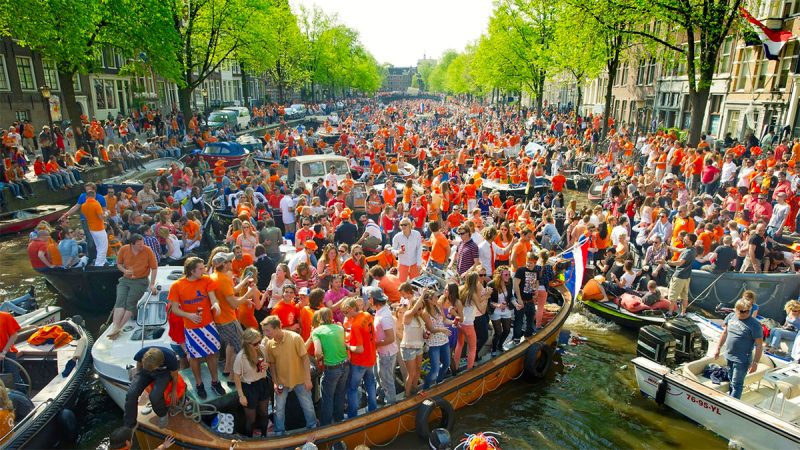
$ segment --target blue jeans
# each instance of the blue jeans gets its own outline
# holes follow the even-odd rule
[[[524,319],[526,323],[525,324],[524,336],[528,337],[533,335],[533,331],[535,307],[534,301],[527,302],[524,302],[523,309],[514,311],[513,339],[520,339],[523,335],[523,331],[522,324]]]
[[[0,304],[0,311],[7,312],[17,315],[26,314],[28,311],[20,306],[29,301],[33,298],[30,294],[24,294],[24,295],[15,299],[5,301]]]
[[[334,422],[341,422],[344,418],[344,405],[347,388],[347,380],[349,372],[349,365],[345,364],[335,368],[326,368],[323,373],[321,381],[322,396],[320,407],[320,426],[328,425]]]
[[[425,377],[423,384],[423,389],[428,389],[431,385],[442,382],[450,365],[450,347],[448,342],[439,346],[429,347],[430,368],[428,373]]]
[[[731,361],[728,361],[728,365],[730,384],[729,395],[734,398],[739,399],[741,398],[743,388],[744,380],[749,370],[750,363],[739,363]]]
[[[281,393],[275,392],[275,401],[274,430],[276,434],[283,434],[285,431],[285,407],[289,392],[293,390],[297,398],[303,411],[304,417],[306,421],[306,428],[315,428],[317,423],[313,402],[310,391],[306,389],[304,384],[299,384],[291,388],[285,386]]]
[[[782,339],[791,342],[794,340],[797,335],[797,331],[792,331],[781,328],[773,328],[770,332],[769,340],[768,345],[771,347],[778,348]]]
[[[376,390],[376,380],[374,375],[372,366],[367,367],[365,366],[351,365],[347,393],[347,410],[348,418],[353,418],[357,416],[360,403],[359,400],[359,387],[363,378],[365,388],[367,395],[367,408],[370,413],[377,409]]]

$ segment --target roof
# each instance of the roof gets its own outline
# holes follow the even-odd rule
[[[301,163],[305,163],[317,161],[341,161],[348,162],[348,159],[346,157],[337,155],[300,155],[302,156],[297,156],[290,159]]]

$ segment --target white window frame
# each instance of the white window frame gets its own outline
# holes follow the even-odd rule
[[[8,75],[7,65],[6,60],[4,54],[0,54],[0,65],[2,65],[2,70],[0,70],[0,77],[4,77],[5,83],[5,87],[0,86],[0,91],[7,92],[11,91],[11,86],[10,79]]]
[[[16,63],[20,87],[21,90],[27,92],[37,92],[37,83],[35,71],[32,58],[28,56],[15,56],[15,65]],[[27,88],[23,87],[22,82],[22,77],[20,73],[20,67],[19,60],[23,59],[28,61],[28,66],[31,72],[31,76],[33,87],[31,88]]]

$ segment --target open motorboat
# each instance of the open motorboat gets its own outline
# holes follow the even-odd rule
[[[169,171],[173,164],[182,170],[185,164],[177,158],[158,158],[143,162],[144,170],[131,170],[117,176],[109,178],[103,181],[98,187],[101,194],[105,194],[109,186],[113,187],[116,192],[121,192],[130,187],[135,191],[141,190],[146,181],[152,181],[155,185],[159,177],[165,175],[169,175]]]
[[[220,435],[209,426],[215,415],[202,415],[198,422],[192,413],[212,407],[221,412],[238,409],[235,390],[222,383],[226,395],[218,396],[211,391],[205,400],[199,400],[194,391],[194,382],[188,368],[180,372],[187,385],[187,398],[189,415],[180,414],[171,417],[167,427],[159,427],[153,412],[140,411],[136,436],[140,448],[154,448],[168,435],[175,436],[175,448],[230,448],[232,439],[238,439],[237,448],[293,448],[301,446],[312,436],[317,444],[324,446],[343,441],[351,448],[359,443],[390,443],[400,434],[417,429],[418,433],[428,428],[428,422],[440,417],[440,426],[448,427],[453,425],[453,410],[472,404],[487,393],[495,390],[508,381],[518,378],[525,371],[541,377],[551,367],[553,348],[573,305],[571,293],[562,286],[556,289],[563,299],[562,305],[554,314],[553,319],[534,335],[499,356],[483,360],[472,369],[464,371],[425,391],[425,395],[419,395],[403,399],[401,395],[397,403],[368,413],[364,411],[357,418],[312,430],[300,429],[290,430],[285,436],[248,439],[238,434]],[[129,381],[128,369],[133,365],[133,355],[144,346],[159,345],[168,347],[169,341],[166,316],[161,312],[165,306],[165,294],[174,278],[181,276],[175,267],[175,271],[159,271],[157,282],[162,289],[157,298],[140,301],[140,315],[136,322],[131,322],[113,342],[107,339],[107,332],[99,338],[93,350],[95,368],[108,392],[117,404],[123,404]],[[291,427],[290,410],[287,414],[287,425]],[[209,373],[204,369],[204,381],[208,381]]]
[[[643,395],[671,408],[731,441],[733,447],[784,449],[796,449],[800,444],[800,366],[783,354],[764,352],[755,371],[746,376],[741,401],[728,396],[729,382],[717,378],[713,369],[727,366],[724,354],[715,358],[712,353],[722,333],[722,321],[690,313],[687,317],[668,320],[663,327],[645,326],[640,331],[637,347],[637,357],[633,360],[638,386]],[[674,320],[684,320],[675,326]],[[702,335],[702,341],[698,340],[698,333]]]
[[[34,228],[42,221],[50,223],[55,221],[63,215],[70,207],[66,205],[43,205],[34,207],[8,212],[0,214],[0,236],[23,232]]]
[[[61,331],[70,335],[71,341],[60,347],[51,341],[45,341],[40,345],[34,345],[27,340],[38,331],[38,327],[31,327],[19,331],[18,337],[15,345],[18,350],[17,357],[23,382],[27,385],[27,392],[10,391],[10,397],[15,407],[15,425],[8,435],[0,437],[3,448],[15,449],[32,448],[53,448],[59,445],[74,444],[78,437],[79,426],[75,414],[70,410],[76,402],[79,389],[85,382],[90,366],[90,357],[89,350],[92,345],[92,337],[84,328],[82,319],[77,316],[72,319],[55,322],[51,325],[60,327]],[[14,386],[12,380],[5,380],[8,387]]]
[[[579,300],[582,306],[586,308],[596,315],[625,327],[636,329],[648,325],[663,325],[667,319],[666,314],[667,310],[663,309],[665,302],[658,302],[652,306],[648,306],[642,303],[639,297],[624,294],[620,296],[615,296],[610,292],[611,288],[606,289],[603,282],[597,279],[589,279],[579,295]],[[662,297],[666,297],[666,292],[662,292]],[[660,291],[667,289],[659,286]]]
[[[20,315],[15,316],[15,319],[22,328],[31,327],[37,327],[54,323],[60,321],[62,309],[60,306],[45,306],[30,311]]]

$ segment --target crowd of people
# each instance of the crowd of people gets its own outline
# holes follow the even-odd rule
[[[169,289],[171,348],[150,349],[137,356],[144,373],[170,374],[186,363],[199,381],[202,361],[211,371],[211,389],[221,396],[226,379],[235,387],[245,413],[247,434],[263,435],[267,432],[266,403],[275,398],[273,432],[284,433],[287,392],[297,394],[307,427],[330,424],[358,414],[360,388],[366,392],[368,412],[398,400],[394,373],[400,367],[403,394],[408,397],[509,348],[546,324],[546,303],[558,301],[549,289],[562,283],[562,267],[553,263],[560,251],[587,240],[592,266],[621,289],[640,289],[649,303],[668,301],[670,311],[686,312],[690,270],[775,272],[795,270],[797,253],[792,246],[798,209],[796,162],[800,157],[800,141],[731,143],[729,148],[707,136],[693,149],[670,131],[646,133],[608,119],[611,131],[607,139],[599,139],[603,116],[582,117],[547,109],[537,116],[528,110],[463,102],[405,101],[385,105],[364,99],[348,103],[339,124],[324,123],[320,131],[338,136],[332,151],[350,158],[350,168],[364,176],[333,171],[311,184],[286,185],[280,161],[294,155],[324,153],[328,144],[310,129],[283,127],[265,133],[263,150],[279,162],[272,166],[209,167],[201,160],[193,167],[177,169],[140,191],[99,195],[91,183],[68,215],[81,211],[87,252],[96,265],[104,265],[116,239],[115,262],[123,273],[114,314],[114,336],[133,313],[137,299],[153,286],[157,264],[183,261],[184,276]],[[191,255],[203,232],[199,222],[207,214],[201,194],[210,189],[233,219],[222,244],[203,259]],[[593,208],[565,198],[565,186],[581,161],[595,163],[594,180],[606,182],[602,202]],[[82,230],[39,230],[28,251],[34,267],[69,266],[53,257],[54,249]],[[453,272],[443,293],[422,289],[411,283],[419,274]],[[130,391],[124,421],[132,426],[144,380]],[[356,182],[364,182],[367,195],[362,212],[348,200]],[[315,411],[312,395],[312,367],[321,373],[321,403]],[[528,183],[524,199],[504,194],[502,187]],[[167,423],[166,403],[159,395],[151,395],[154,411]],[[415,175],[402,177],[400,169],[407,161],[417,168]],[[194,386],[201,399],[207,395],[206,385]],[[422,361],[426,354],[431,364],[423,376]],[[78,235],[77,264],[84,264]],[[665,300],[657,286],[670,286]]]

